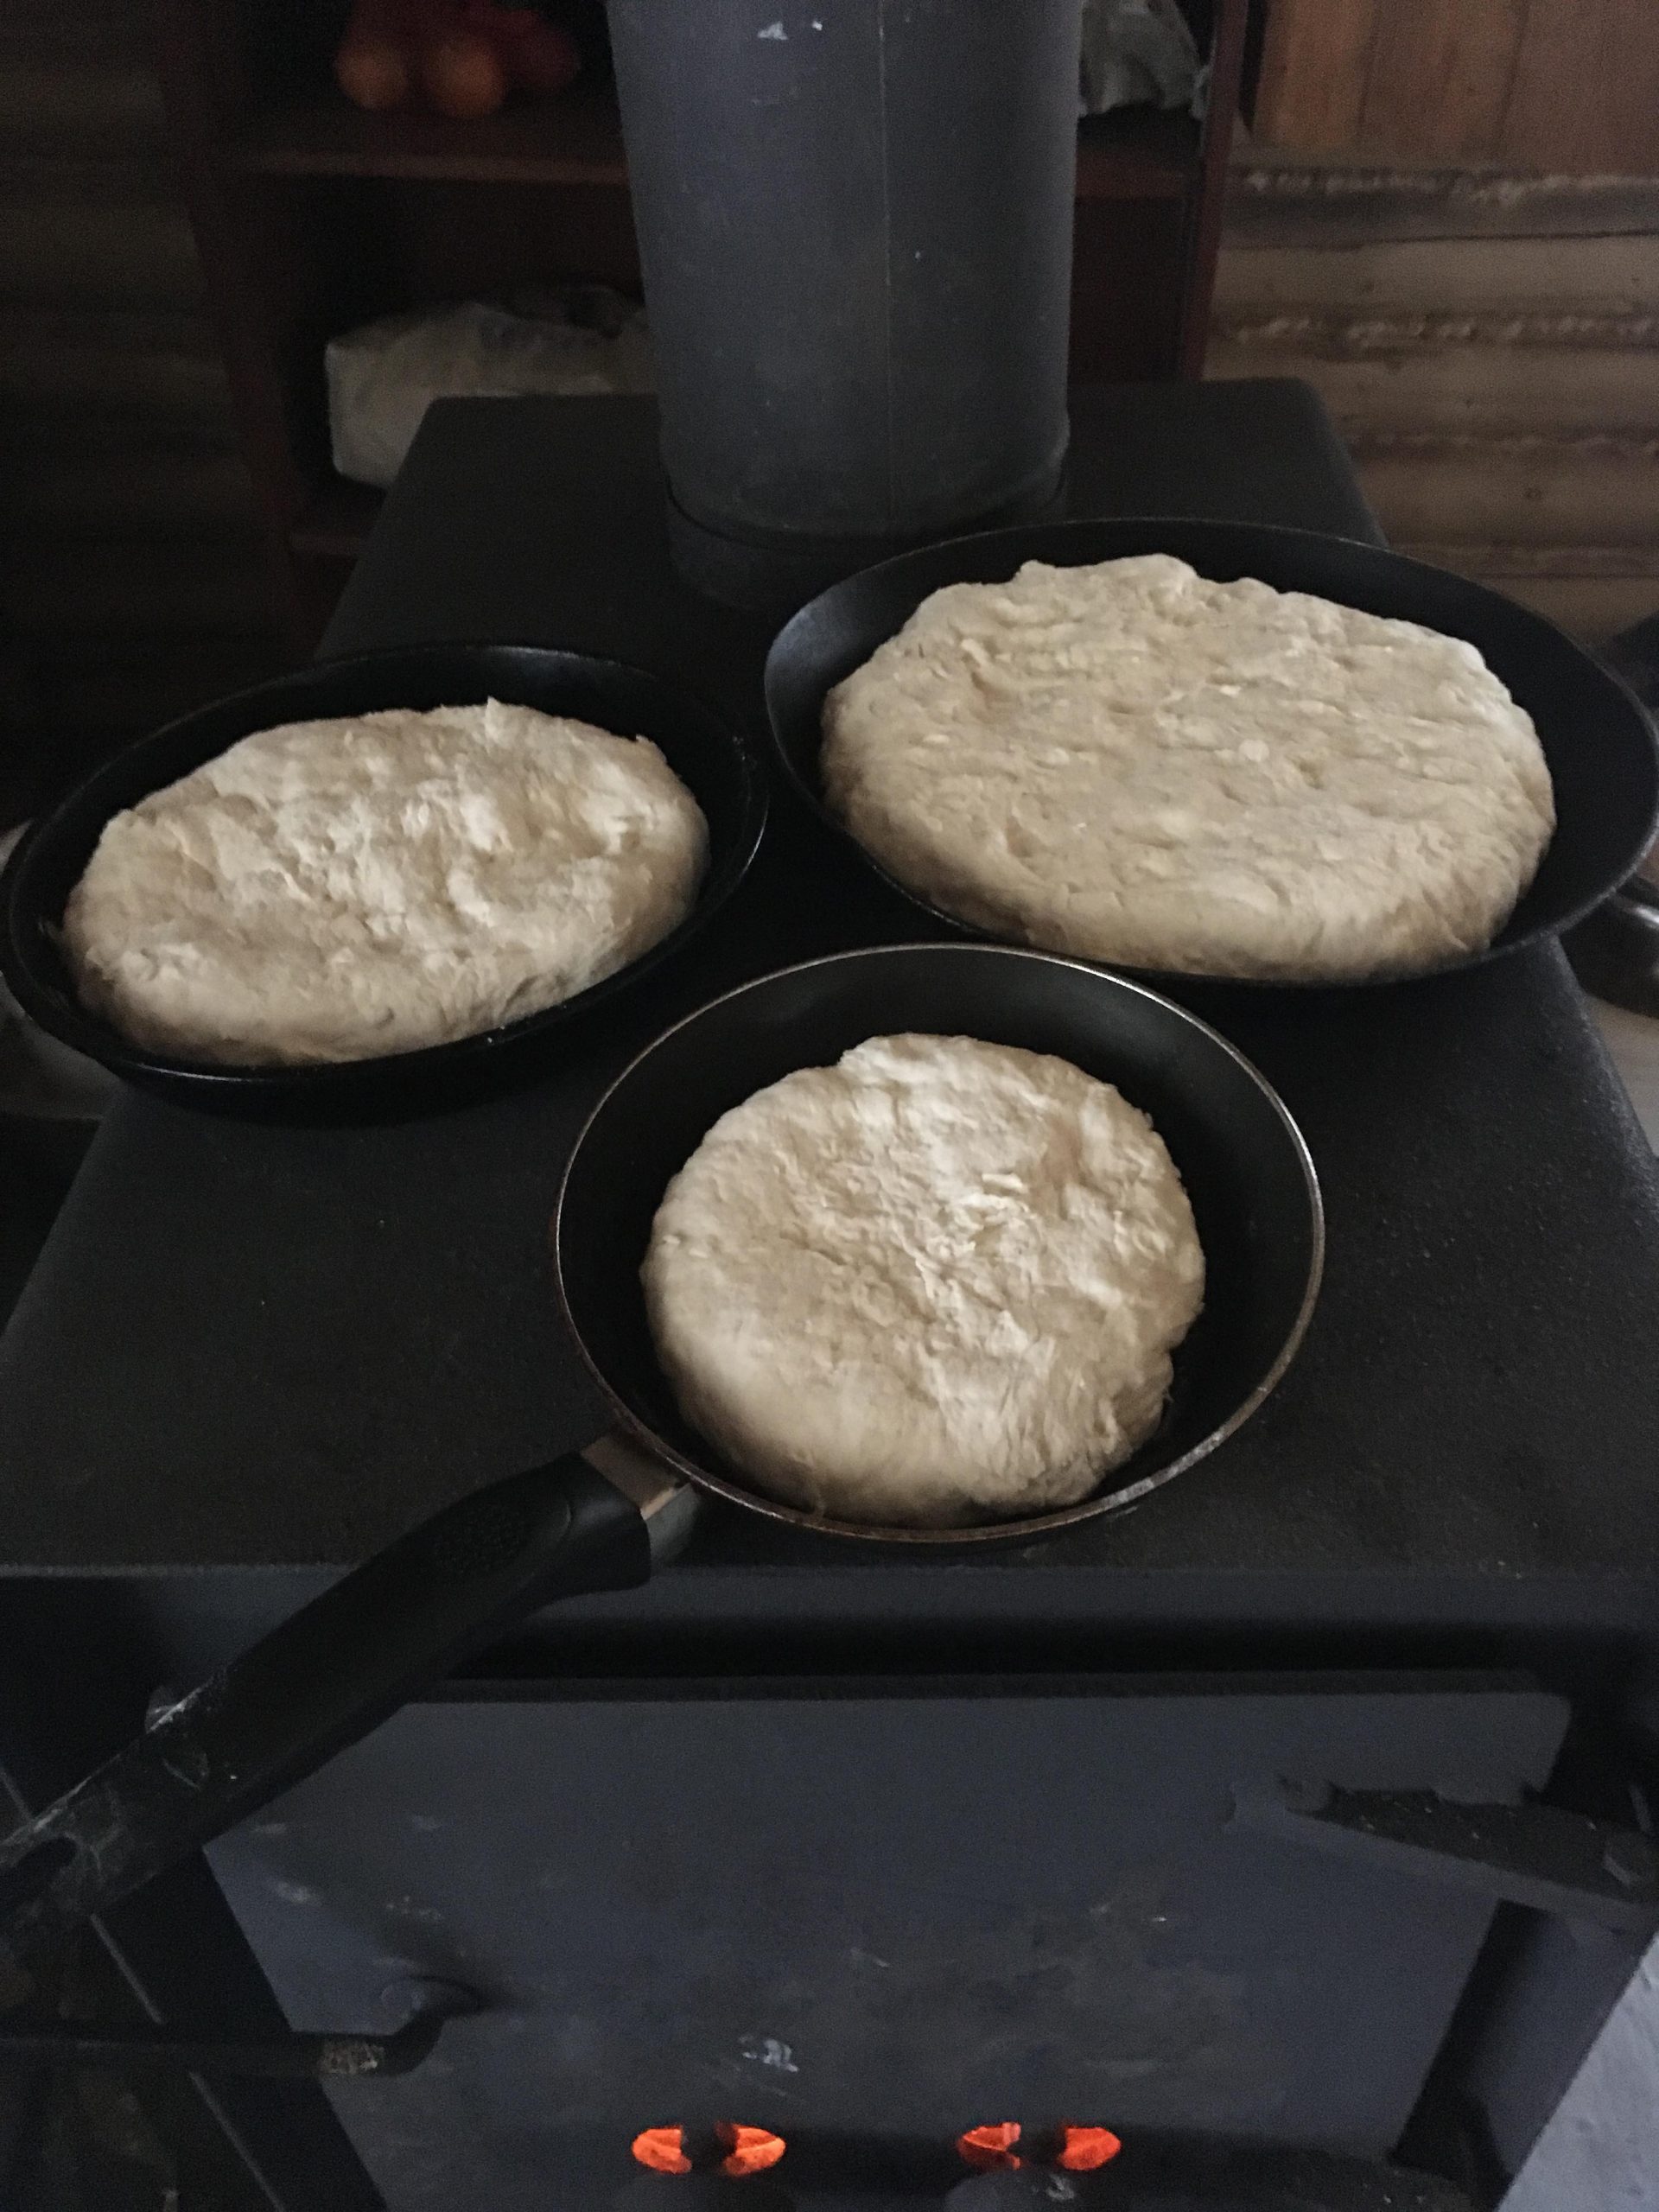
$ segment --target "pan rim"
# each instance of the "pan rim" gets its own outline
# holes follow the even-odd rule
[[[1321,1287],[1328,1243],[1324,1200],[1315,1163],[1299,1125],[1277,1090],[1243,1052],[1211,1024],[1145,983],[1073,957],[987,941],[947,943],[923,940],[850,948],[753,976],[680,1017],[646,1044],[612,1080],[585,1119],[565,1161],[549,1230],[557,1310],[587,1371],[601,1391],[614,1422],[634,1441],[694,1487],[776,1522],[849,1541],[894,1544],[921,1549],[1034,1541],[1078,1524],[1125,1510],[1205,1459],[1239,1430],[1278,1387],[1304,1344]],[[1118,1488],[1043,1514],[964,1526],[924,1528],[843,1521],[787,1504],[693,1461],[635,1414],[593,1355],[567,1295],[563,1263],[563,1226],[567,1194],[583,1147],[618,1090],[671,1038],[752,989],[831,965],[918,953],[1037,963],[1086,976],[1092,982],[1146,1000],[1217,1045],[1263,1096],[1289,1140],[1309,1205],[1311,1245],[1306,1281],[1293,1323],[1266,1373],[1228,1419],[1167,1465]]]
[[[24,832],[0,872],[0,975],[29,1017],[59,1041],[127,1080],[191,1096],[198,1104],[258,1098],[285,1106],[321,1108],[357,1089],[405,1078],[422,1086],[481,1070],[505,1049],[598,1007],[687,945],[741,887],[760,847],[771,810],[769,782],[760,749],[736,718],[719,711],[674,677],[604,654],[515,639],[440,639],[318,659],[204,702],[137,738],[90,770]],[[727,741],[741,775],[741,821],[727,855],[709,870],[692,909],[676,927],[620,969],[548,1007],[467,1037],[347,1060],[315,1063],[218,1063],[179,1058],[137,1046],[75,1002],[61,1005],[36,974],[33,957],[23,950],[16,909],[39,853],[98,781],[143,749],[160,746],[192,725],[305,683],[442,658],[525,654],[656,688]],[[257,725],[226,740],[200,765],[259,731]]]
[[[1659,836],[1659,722],[1624,677],[1550,618],[1492,587],[1373,539],[1276,523],[1255,523],[1236,517],[1145,513],[1070,518],[977,531],[905,550],[830,585],[796,610],[777,632],[768,650],[763,679],[767,723],[775,758],[791,786],[823,826],[909,906],[952,931],[961,941],[1020,948],[1022,940],[998,935],[933,903],[889,871],[831,810],[817,777],[802,772],[785,740],[774,695],[773,672],[791,634],[830,596],[945,553],[967,554],[1019,537],[1089,531],[1103,528],[1127,532],[1204,529],[1292,546],[1338,545],[1383,561],[1393,569],[1446,583],[1517,613],[1603,678],[1646,734],[1650,791],[1646,816],[1630,836],[1630,851],[1618,876],[1554,915],[1509,937],[1513,912],[1490,943],[1475,951],[1404,972],[1306,981],[1240,976],[1178,969],[1154,969],[1102,961],[1115,974],[1154,984],[1197,983],[1254,992],[1341,992],[1379,989],[1459,974],[1560,937],[1593,912],[1631,874]],[[1060,950],[1054,957],[1088,958]]]

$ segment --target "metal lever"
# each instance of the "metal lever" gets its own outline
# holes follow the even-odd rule
[[[227,2036],[193,2037],[171,2025],[139,2024],[102,2030],[72,2023],[10,2019],[0,2031],[0,2056],[28,2055],[79,2063],[177,2066],[193,2073],[274,2079],[325,2081],[396,2076],[410,2073],[430,2054],[448,2021],[484,2009],[479,1993],[459,1985],[424,1983],[423,2001],[404,2025],[388,2033],[300,2032],[251,2038]]]
[[[1646,1933],[1659,1928],[1659,1850],[1643,1834],[1536,1803],[1463,1803],[1429,1791],[1359,1791],[1281,1779],[1235,1786],[1231,1827],[1279,1837],[1325,1852],[1569,1918],[1588,1920],[1614,1929]]]
[[[651,1573],[650,1530],[632,1501],[574,1456],[489,1484],[452,1503],[340,1579],[151,1723],[143,1734],[0,1842],[0,2010],[39,2002],[38,1961],[72,1933],[359,1741],[417,1692],[515,1627],[535,1608],[564,1597],[635,1586]]]

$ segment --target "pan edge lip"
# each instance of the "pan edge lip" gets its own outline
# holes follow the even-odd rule
[[[767,1519],[820,1535],[855,1541],[904,1545],[919,1549],[1037,1541],[1082,1522],[1125,1510],[1200,1462],[1232,1437],[1255,1414],[1283,1379],[1304,1343],[1322,1287],[1327,1246],[1325,1212],[1317,1168],[1303,1133],[1275,1086],[1237,1046],[1205,1020],[1146,984],[1073,957],[1015,944],[920,942],[848,948],[753,976],[684,1014],[643,1046],[607,1086],[578,1130],[563,1172],[548,1230],[557,1308],[586,1370],[601,1392],[613,1418],[638,1441],[699,1489]],[[919,952],[1029,961],[1070,969],[1151,1002],[1202,1033],[1226,1053],[1268,1103],[1290,1141],[1308,1204],[1310,1243],[1306,1285],[1294,1319],[1266,1374],[1228,1418],[1170,1464],[1115,1491],[1092,1496],[1050,1513],[1009,1521],[938,1528],[852,1522],[818,1516],[767,1497],[691,1460],[635,1414],[594,1359],[567,1296],[563,1264],[563,1224],[567,1196],[574,1169],[591,1131],[618,1090],[671,1037],[752,989],[833,964]]]
[[[764,838],[771,811],[770,782],[763,751],[741,718],[715,707],[698,691],[656,669],[575,647],[503,639],[455,638],[322,657],[206,702],[145,732],[92,767],[26,829],[0,869],[0,974],[29,1016],[60,1042],[94,1060],[126,1083],[205,1109],[237,1104],[259,1111],[312,1109],[326,1116],[329,1109],[404,1077],[421,1085],[462,1084],[492,1073],[500,1053],[597,1008],[690,944],[743,886]],[[73,1020],[61,1023],[40,989],[13,925],[15,907],[38,849],[92,785],[127,755],[167,739],[194,722],[288,690],[400,664],[496,655],[531,656],[611,677],[643,682],[691,713],[728,745],[741,774],[741,823],[720,870],[724,879],[710,899],[703,895],[675,928],[624,965],[549,1007],[458,1039],[347,1060],[315,1063],[219,1063],[178,1058],[132,1043],[106,1022],[73,1005]],[[226,738],[220,752],[259,732],[257,727]]]
[[[934,904],[888,871],[833,811],[817,781],[801,773],[783,739],[772,694],[772,671],[785,639],[826,601],[930,556],[982,547],[1016,535],[1111,529],[1128,531],[1200,529],[1273,540],[1288,545],[1335,545],[1452,586],[1511,611],[1543,632],[1611,686],[1646,735],[1651,795],[1639,839],[1619,880],[1573,902],[1557,918],[1533,925],[1518,936],[1505,939],[1509,921],[1480,949],[1402,974],[1382,974],[1308,982],[1260,977],[1237,977],[1185,969],[1114,969],[1160,982],[1291,994],[1380,989],[1443,979],[1555,940],[1588,918],[1629,877],[1659,834],[1659,720],[1621,674],[1550,617],[1491,586],[1372,538],[1275,522],[1255,523],[1238,517],[1145,513],[1064,518],[970,532],[905,550],[829,585],[791,614],[768,646],[763,673],[764,705],[772,753],[785,779],[817,818],[863,865],[912,907],[975,942],[1017,946],[1020,940],[1002,938]],[[1060,950],[1055,957],[1084,957]]]

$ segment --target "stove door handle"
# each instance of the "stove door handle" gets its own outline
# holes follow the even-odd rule
[[[1430,1789],[1359,1790],[1277,1777],[1235,1785],[1231,1827],[1288,1840],[1369,1867],[1378,1867],[1559,1916],[1646,1936],[1659,1929],[1659,1847],[1641,1833],[1523,1798],[1517,1789],[1507,1801],[1478,1802]]]
[[[156,1714],[141,1736],[0,1844],[0,2007],[24,2004],[36,1991],[30,1960],[357,1742],[412,1696],[541,1605],[563,1596],[632,1587],[648,1579],[652,1555],[645,1517],[635,1503],[577,1456],[492,1483],[431,1517],[336,1582],[195,1690]]]

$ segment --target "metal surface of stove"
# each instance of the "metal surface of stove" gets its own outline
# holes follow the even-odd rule
[[[413,2075],[327,2089],[380,2194],[400,2212],[438,2212],[466,2196],[488,2142],[491,2212],[543,2212],[549,2172],[560,2174],[571,2206],[602,2205],[629,2175],[629,2144],[644,2127],[741,2121],[777,2131],[947,2144],[985,2115],[1096,2120],[1119,2132],[1188,2130],[1381,2158],[1403,2132],[1491,1920],[1493,1897],[1386,1866],[1339,1859],[1237,1823],[1238,1794],[1279,1777],[1498,1801],[1542,1787],[1567,1724],[1563,1701],[1503,1677],[1241,1677],[646,1685],[584,1697],[551,1681],[475,1686],[410,1708],[210,1852],[213,1868],[291,2020],[300,2027],[361,2018],[388,1978],[416,1975],[469,1985],[484,1999]]]

